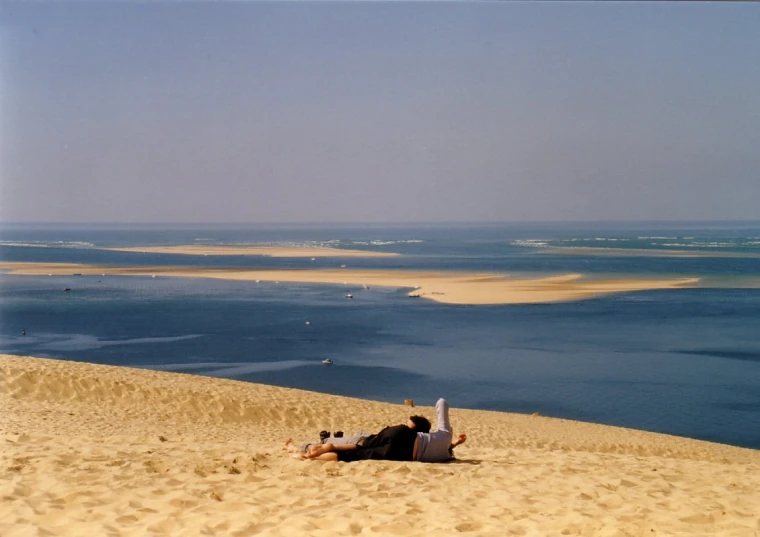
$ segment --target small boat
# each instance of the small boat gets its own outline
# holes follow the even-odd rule
[[[310,325],[311,325],[310,321],[305,321],[305,325],[309,326]]]
[[[329,359],[323,359],[321,363],[325,365],[332,365],[333,363],[333,361]]]
[[[346,294],[345,297],[349,299],[352,299],[353,297],[353,295],[351,294]]]
[[[67,292],[71,291],[71,288],[67,288],[69,287],[65,288],[62,290]]]

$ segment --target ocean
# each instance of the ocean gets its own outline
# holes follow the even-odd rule
[[[455,407],[529,413],[622,426],[760,449],[760,222],[601,223],[382,225],[218,225],[188,226],[3,225],[0,229],[0,261],[267,268],[372,268],[418,270],[503,272],[521,277],[579,273],[592,278],[657,277],[700,277],[697,287],[616,294],[577,302],[497,306],[451,305],[407,297],[408,289],[333,285],[118,276],[29,276],[0,274],[0,352],[198,374],[398,403],[411,398],[419,405],[431,405],[442,395]],[[316,246],[395,252],[401,256],[376,258],[295,258],[196,256],[107,251],[99,248],[185,244]],[[608,255],[618,249],[648,250],[648,256]],[[667,256],[675,250],[693,255]]]

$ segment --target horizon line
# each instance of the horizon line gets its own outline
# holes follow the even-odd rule
[[[459,225],[496,225],[519,224],[632,224],[655,223],[671,224],[704,223],[760,223],[760,218],[755,219],[643,219],[639,220],[625,219],[617,220],[613,219],[543,220],[473,220],[407,221],[232,221],[228,222],[220,221],[195,222],[189,221],[157,222],[99,221],[0,221],[0,226],[28,225],[35,226],[54,226],[58,225],[75,226],[186,226],[249,226],[256,225],[275,226],[279,225],[284,226],[385,226],[390,225],[394,226]]]

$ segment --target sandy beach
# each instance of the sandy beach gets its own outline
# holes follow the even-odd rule
[[[102,248],[106,250],[113,251],[168,254],[219,256],[254,256],[287,257],[392,257],[400,255],[396,253],[321,247],[255,246],[216,246],[194,245],[179,245],[177,246],[135,247],[113,248]]]
[[[452,408],[451,417],[455,432],[467,432],[468,441],[457,449],[457,462],[439,464],[369,461],[350,463],[300,461],[286,457],[283,440],[314,440],[320,430],[372,430],[404,421],[412,411],[434,419],[433,409],[359,400],[289,389],[180,374],[3,355],[0,359],[0,389],[2,446],[0,532],[4,537],[105,535],[118,536],[165,535],[459,535],[691,535],[757,536],[760,532],[760,452],[681,438],[539,416]]]
[[[38,275],[91,275],[98,276],[119,275],[198,278],[210,278],[267,282],[290,282],[361,286],[376,286],[409,289],[409,296],[433,300],[441,303],[478,305],[540,303],[579,300],[615,293],[687,287],[698,283],[698,278],[616,279],[595,280],[585,279],[580,273],[546,277],[524,278],[510,277],[505,274],[386,270],[332,269],[295,269],[253,270],[158,266],[154,267],[123,267],[54,263],[32,263],[0,262],[0,269],[15,274]]]

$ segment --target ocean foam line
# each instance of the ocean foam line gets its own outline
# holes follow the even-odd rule
[[[628,242],[632,240],[627,238],[605,237],[588,237],[586,238],[581,238],[559,239],[556,241],[557,243],[578,242],[587,242],[591,241],[604,242]]]
[[[30,247],[37,248],[89,248],[94,247],[94,243],[79,241],[4,241],[0,241],[0,246]]]
[[[421,243],[425,241],[418,239],[412,239],[410,240],[382,240],[360,241],[350,241],[350,244],[354,245],[375,246],[380,246],[397,244],[416,243]]]
[[[526,240],[515,240],[510,242],[510,245],[516,246],[535,247],[548,247],[549,245],[548,241],[544,240],[532,239]]]
[[[340,244],[340,240],[326,240],[324,241],[280,241],[234,242],[228,242],[222,241],[215,244],[204,245],[210,247],[249,248],[259,248],[263,247],[280,248],[297,248],[308,249],[312,248],[333,249]],[[213,242],[217,239],[196,238],[194,241],[201,242]]]
[[[721,248],[740,247],[753,244],[760,244],[760,243],[751,243],[753,242],[745,243],[723,242],[711,242],[709,243],[696,242],[692,243],[662,243],[658,246],[669,246],[691,248]]]

